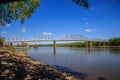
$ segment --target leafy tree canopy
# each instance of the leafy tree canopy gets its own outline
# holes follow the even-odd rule
[[[0,0],[0,25],[3,25],[7,23],[7,24],[11,23],[12,20],[15,20],[20,19],[21,23],[23,24],[26,18],[29,18],[31,15],[32,17],[32,15],[37,7],[40,5],[40,0]],[[89,7],[88,0],[72,0],[72,1],[81,6],[83,6],[87,8]]]
[[[40,5],[40,0],[11,0],[6,2],[2,0],[4,2],[1,2],[0,7],[0,25],[3,25],[7,23],[11,23],[12,19],[13,20],[21,19],[20,20],[23,25],[25,19],[30,17],[31,15],[32,17],[32,13],[33,14],[35,9]]]
[[[83,6],[87,8],[89,7],[88,0],[71,0],[74,2],[78,5]]]

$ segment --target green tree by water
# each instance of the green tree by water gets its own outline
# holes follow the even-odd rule
[[[12,20],[16,20],[20,19],[21,23],[23,24],[25,20],[26,19],[32,16],[35,10],[40,4],[40,0],[11,0],[14,2],[7,2],[4,4],[0,4],[0,25],[8,24],[11,23]]]
[[[0,37],[0,47],[3,46],[4,40],[4,38]]]
[[[24,43],[24,41],[21,45],[21,47],[25,47],[28,46],[28,43]]]
[[[33,47],[34,48],[39,48],[39,45],[38,44],[34,44]]]
[[[75,42],[73,43],[60,44],[57,44],[57,46],[64,47],[87,47],[87,42]]]
[[[109,46],[120,46],[120,38],[113,38],[109,40]]]
[[[92,44],[92,46],[97,47],[105,45],[102,43],[104,42],[94,41],[93,41]]]

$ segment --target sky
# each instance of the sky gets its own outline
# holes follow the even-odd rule
[[[56,38],[62,35],[67,34],[78,34],[83,35],[89,38],[96,38],[107,39],[116,37],[120,37],[120,0],[88,0],[88,1],[90,5],[88,9],[85,8],[75,4],[75,3],[72,2],[72,0],[42,0],[40,1],[40,5],[35,11],[35,12],[32,17],[29,18],[24,21],[26,22],[22,25],[19,20],[15,21],[11,21],[13,22],[11,24],[7,24],[2,28],[1,35],[7,38],[7,37],[12,36],[19,36],[25,39],[34,39],[36,35],[37,36],[46,35],[50,35]]]

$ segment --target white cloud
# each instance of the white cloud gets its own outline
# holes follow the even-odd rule
[[[6,24],[6,27],[10,27],[12,25],[10,24]]]
[[[0,32],[3,34],[4,34],[8,33],[5,31]]]
[[[92,30],[91,29],[87,29],[84,31],[88,32],[92,32]]]
[[[51,35],[53,33],[49,32],[43,32],[44,35]]]
[[[88,18],[86,17],[81,18],[84,20],[88,20]]]
[[[24,28],[20,30],[22,31],[20,32],[25,33],[26,31],[26,29]]]

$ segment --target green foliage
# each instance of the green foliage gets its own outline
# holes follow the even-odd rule
[[[57,46],[64,47],[86,47],[87,46],[87,42],[74,42],[76,43],[71,43],[61,44],[57,44]]]
[[[16,20],[20,19],[21,23],[23,24],[26,18],[28,18],[32,16],[35,10],[40,4],[40,0],[11,0],[5,1],[7,0],[1,0],[0,2],[3,4],[0,4],[0,25],[3,25],[7,23],[8,24],[9,22],[10,24],[12,20]],[[72,0],[72,1],[81,6],[83,6],[87,8],[89,7],[88,0]]]
[[[38,44],[34,44],[33,47],[34,48],[38,48],[40,46]]]
[[[22,45],[21,44],[17,44],[17,45],[14,46],[16,47],[22,47]]]
[[[13,46],[15,47],[27,47],[28,45],[28,43],[24,43],[24,42],[21,44],[17,44]]]
[[[25,47],[29,45],[28,44],[23,42],[21,45],[21,47]]]
[[[83,6],[87,8],[89,7],[88,0],[71,0],[74,2],[78,5]]]
[[[4,38],[0,37],[0,47],[3,46],[4,40]]]
[[[105,45],[102,43],[104,42],[97,42],[99,41],[96,42],[95,40],[93,43],[92,41],[92,46],[97,47]]]
[[[24,0],[20,1],[16,1],[4,4],[0,4],[0,24],[5,25],[3,24],[10,23],[11,23],[12,20],[15,20],[20,19],[21,23],[23,24],[26,18],[29,18],[31,15],[32,17],[32,15],[37,7],[40,5],[40,1],[38,0],[28,0],[22,1]]]
[[[64,47],[88,47],[88,42],[76,42],[74,43],[61,44],[57,44],[57,46]],[[104,45],[104,42],[97,42],[99,41],[95,42],[97,41],[92,41],[92,46],[95,47],[102,47]],[[105,43],[106,45],[107,43],[108,42]]]
[[[109,46],[120,46],[120,38],[113,38],[109,40]]]
[[[4,44],[3,47],[9,47],[9,45],[8,44]]]

